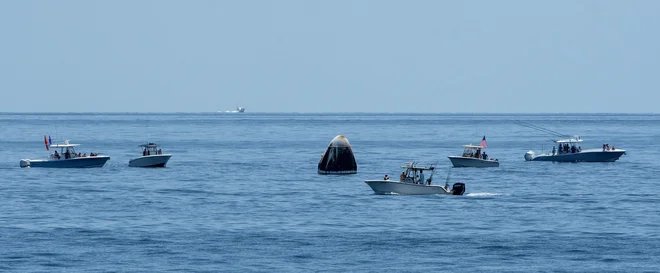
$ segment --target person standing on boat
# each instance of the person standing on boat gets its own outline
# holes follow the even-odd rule
[[[420,184],[424,184],[425,182],[423,172],[423,170],[420,170],[419,178],[418,183]]]
[[[554,156],[556,152],[556,149],[553,145],[552,154]]]
[[[405,182],[406,178],[405,172],[401,172],[403,173],[400,175],[400,180],[401,182]]]

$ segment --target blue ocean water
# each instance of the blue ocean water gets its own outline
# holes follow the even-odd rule
[[[660,169],[660,115],[480,115],[424,114],[218,114],[4,114],[0,116],[0,271],[31,272],[343,272],[660,272]],[[437,163],[436,181],[444,181],[450,166],[447,156],[461,154],[463,144],[477,144],[486,135],[489,155],[500,160],[501,168],[451,170],[450,182],[465,181],[467,188],[465,196],[376,196],[363,180],[395,176],[405,161]],[[599,148],[604,143],[629,151],[617,163],[571,163],[525,162],[522,155],[529,150],[552,149],[549,136],[515,124],[515,119],[583,138],[583,148]],[[101,169],[19,169],[19,159],[46,157],[42,135],[50,135],[56,143],[67,139],[80,144],[79,152],[99,152],[113,158]],[[316,173],[317,163],[328,144],[336,134],[344,134],[352,144],[359,167],[358,174],[345,176],[321,176]],[[173,157],[165,169],[127,168],[129,159],[140,154],[137,145],[147,141],[157,142]]]

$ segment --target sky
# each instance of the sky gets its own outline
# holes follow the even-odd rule
[[[209,1],[196,0],[38,1],[0,1],[0,112],[211,112],[231,109],[239,105],[251,112],[355,112],[490,113],[657,113],[660,82],[660,0],[613,1],[607,0],[509,1],[376,0],[330,1],[255,0]]]

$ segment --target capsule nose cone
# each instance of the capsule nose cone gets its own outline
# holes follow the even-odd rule
[[[345,136],[341,135],[338,135],[330,142],[329,147],[351,147],[351,146],[348,140]]]

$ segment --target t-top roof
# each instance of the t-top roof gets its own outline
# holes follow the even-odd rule
[[[69,140],[65,140],[65,142],[60,144],[52,144],[48,146],[51,148],[62,148],[75,147],[80,145],[78,144],[71,144],[70,145]]]
[[[486,148],[479,146],[470,144],[468,145],[464,145],[462,146],[468,149],[484,149]]]
[[[154,143],[148,143],[146,144],[142,144],[137,147],[151,148],[155,148],[159,146],[158,145]]]
[[[582,142],[582,139],[576,138],[569,138],[571,139],[567,139],[557,140],[554,142],[558,143],[577,143]]]
[[[423,170],[433,170],[436,168],[434,167],[421,167],[414,165],[415,164],[411,162],[407,162],[404,164],[405,165],[400,167],[406,169]]]
[[[79,146],[79,144],[52,144],[48,146],[51,148],[62,148],[75,147]]]

